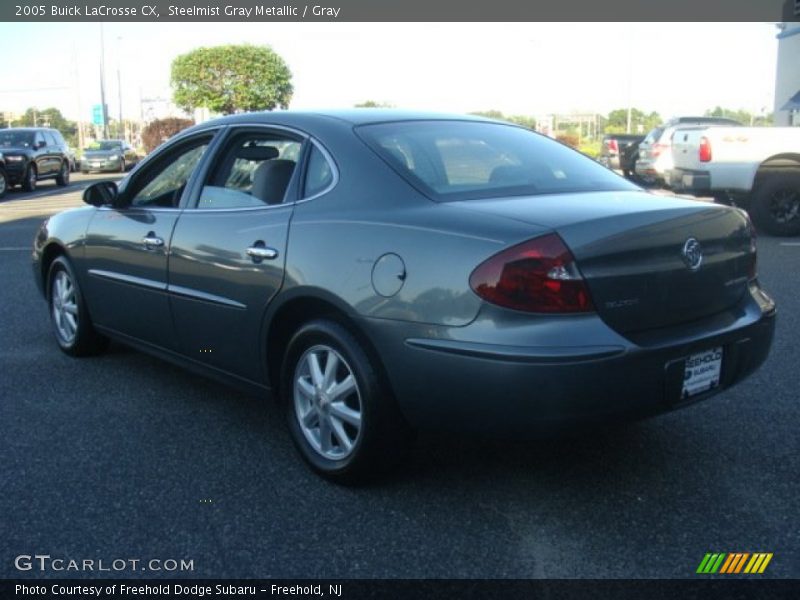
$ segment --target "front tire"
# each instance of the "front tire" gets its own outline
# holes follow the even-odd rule
[[[37,170],[35,165],[31,163],[27,167],[22,185],[22,187],[25,192],[31,192],[35,191],[37,185],[38,179],[38,175]]]
[[[55,180],[57,185],[63,187],[68,186],[70,181],[70,168],[69,163],[66,161],[62,163],[60,171]]]
[[[71,356],[85,356],[97,354],[105,350],[108,344],[108,339],[96,332],[91,322],[82,293],[69,260],[62,256],[55,259],[51,265],[48,277],[48,302],[51,321],[56,340],[62,351]]]
[[[0,200],[4,197],[7,192],[8,188],[8,179],[6,174],[4,170],[0,167]]]
[[[753,194],[752,200],[750,204],[750,213],[756,226],[773,235],[780,236],[792,236],[800,234],[800,172],[769,176],[759,183]]]
[[[286,405],[288,424],[293,441],[303,457],[316,472],[337,483],[355,483],[372,478],[396,465],[410,447],[411,433],[376,365],[359,341],[342,324],[326,319],[311,321],[299,329],[291,339],[284,359],[281,380],[281,396]]]

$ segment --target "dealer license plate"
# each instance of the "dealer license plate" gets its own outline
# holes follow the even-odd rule
[[[723,351],[721,346],[713,349],[691,355],[686,358],[685,363],[682,397],[686,398],[719,386]]]

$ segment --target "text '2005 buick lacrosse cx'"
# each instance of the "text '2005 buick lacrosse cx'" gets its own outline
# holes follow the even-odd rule
[[[517,126],[476,118],[361,109],[341,112],[240,114],[197,125],[165,143],[119,183],[98,182],[84,192],[87,207],[63,212],[44,222],[35,240],[33,273],[48,302],[55,338],[64,352],[77,356],[99,353],[110,338],[262,393],[270,389],[285,403],[291,436],[303,457],[321,474],[338,481],[354,481],[381,471],[403,454],[417,428],[532,436],[575,424],[644,417],[683,406],[730,387],[761,366],[770,350],[776,306],[757,282],[755,233],[745,213],[735,208],[649,194],[581,154],[553,140]]]

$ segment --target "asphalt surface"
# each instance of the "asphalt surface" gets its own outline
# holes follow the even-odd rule
[[[79,202],[80,182],[65,191],[46,183],[32,196],[13,191],[0,204],[0,539],[0,577],[93,576],[93,572],[16,571],[16,556],[39,554],[74,560],[192,559],[193,572],[122,570],[117,576],[409,578],[490,577],[691,577],[706,552],[774,552],[764,577],[800,577],[798,343],[800,296],[800,239],[759,238],[760,278],[779,305],[777,337],[769,361],[749,380],[713,399],[648,421],[571,438],[524,443],[427,436],[419,440],[408,464],[392,478],[361,490],[338,487],[313,476],[294,452],[279,409],[270,399],[250,397],[116,344],[102,357],[76,360],[61,354],[51,336],[45,303],[35,288],[29,267],[31,240],[42,215]]]

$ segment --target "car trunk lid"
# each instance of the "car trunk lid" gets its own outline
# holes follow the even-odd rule
[[[738,303],[745,292],[754,260],[749,223],[739,210],[706,203],[658,196],[641,192],[598,192],[470,201],[461,203],[467,208],[499,214],[513,219],[551,228],[560,235],[571,251],[589,288],[593,303],[600,316],[613,328],[622,333],[665,327],[702,318],[722,311]]]

